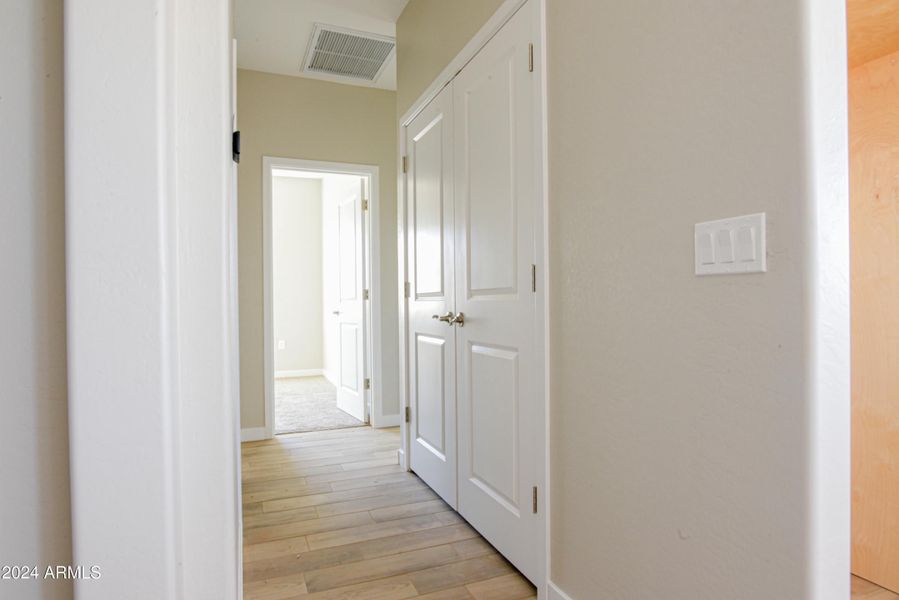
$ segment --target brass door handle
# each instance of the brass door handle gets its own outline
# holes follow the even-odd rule
[[[464,326],[464,313],[455,314],[451,311],[449,311],[443,315],[432,315],[433,320],[434,319],[442,322],[446,322],[450,326],[458,324],[460,327]]]

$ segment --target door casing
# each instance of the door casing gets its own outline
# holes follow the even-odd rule
[[[379,227],[373,225],[379,222],[379,170],[378,166],[263,156],[263,256],[264,370],[265,440],[274,437],[274,348],[273,315],[272,226],[272,171],[280,169],[359,176],[368,180],[369,201],[368,210],[364,212],[364,248],[365,285],[369,291],[369,299],[365,303],[365,375],[371,382],[366,405],[366,419],[374,428],[395,425],[391,416],[384,416],[382,404],[383,363],[380,352],[373,351],[381,346],[380,257],[380,244]]]

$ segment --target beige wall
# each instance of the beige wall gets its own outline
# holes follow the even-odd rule
[[[0,275],[2,279],[0,322],[0,487],[0,565],[65,565],[71,563],[71,543],[67,403],[63,130],[63,9],[59,0],[13,0],[0,3],[0,121],[4,135],[0,143],[0,178],[3,188],[0,204]],[[72,588],[70,581],[0,581],[0,596],[28,600],[59,600],[71,598]]]
[[[440,73],[502,4],[503,0],[410,0],[396,24],[397,52],[397,115],[402,116]]]
[[[396,96],[394,92],[324,82],[310,79],[238,70],[238,120],[242,134],[243,150],[239,172],[239,276],[241,379],[241,423],[243,428],[264,426],[262,263],[262,155],[375,165],[380,169],[380,213],[381,265],[382,346],[380,350],[384,366],[383,399],[387,413],[398,413],[398,304],[396,241]]]
[[[274,368],[277,377],[278,372],[323,369],[323,323],[322,319],[323,281],[322,179],[274,177],[272,189],[273,251],[272,257],[273,277],[273,318]],[[280,341],[284,342],[284,349],[277,347]]]
[[[551,315],[552,579],[574,599],[742,598],[827,599],[848,597],[848,364],[845,72],[844,24],[841,3],[802,0],[745,2],[569,0],[548,3]],[[697,222],[764,211],[768,216],[768,273],[700,278],[693,275],[693,226]]]

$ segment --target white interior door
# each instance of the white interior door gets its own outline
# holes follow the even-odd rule
[[[340,200],[337,205],[338,247],[338,303],[337,326],[338,363],[337,402],[338,407],[361,421],[366,421],[364,384],[365,373],[364,350],[365,345],[364,332],[364,237],[361,186],[355,193]]]
[[[532,265],[536,263],[535,216],[537,197],[536,121],[534,111],[538,90],[535,78],[529,70],[529,43],[533,38],[536,1],[524,6],[457,76],[454,82],[455,251],[456,311],[464,314],[464,326],[455,326],[458,348],[459,512],[527,577],[537,578],[537,517],[533,510],[533,489],[537,482],[537,441],[542,407],[536,387],[536,294],[532,288]]]
[[[407,249],[410,284],[409,313],[409,385],[411,414],[410,425],[410,464],[412,469],[451,506],[456,507],[456,477],[455,350],[454,326],[434,318],[454,310],[452,138],[452,95],[451,86],[442,91],[406,128],[408,211]]]

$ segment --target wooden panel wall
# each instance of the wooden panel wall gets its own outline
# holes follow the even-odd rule
[[[851,69],[899,50],[899,0],[847,0],[848,63]]]
[[[850,71],[850,116],[852,371],[852,568],[854,574],[899,592],[899,55],[898,51]]]

